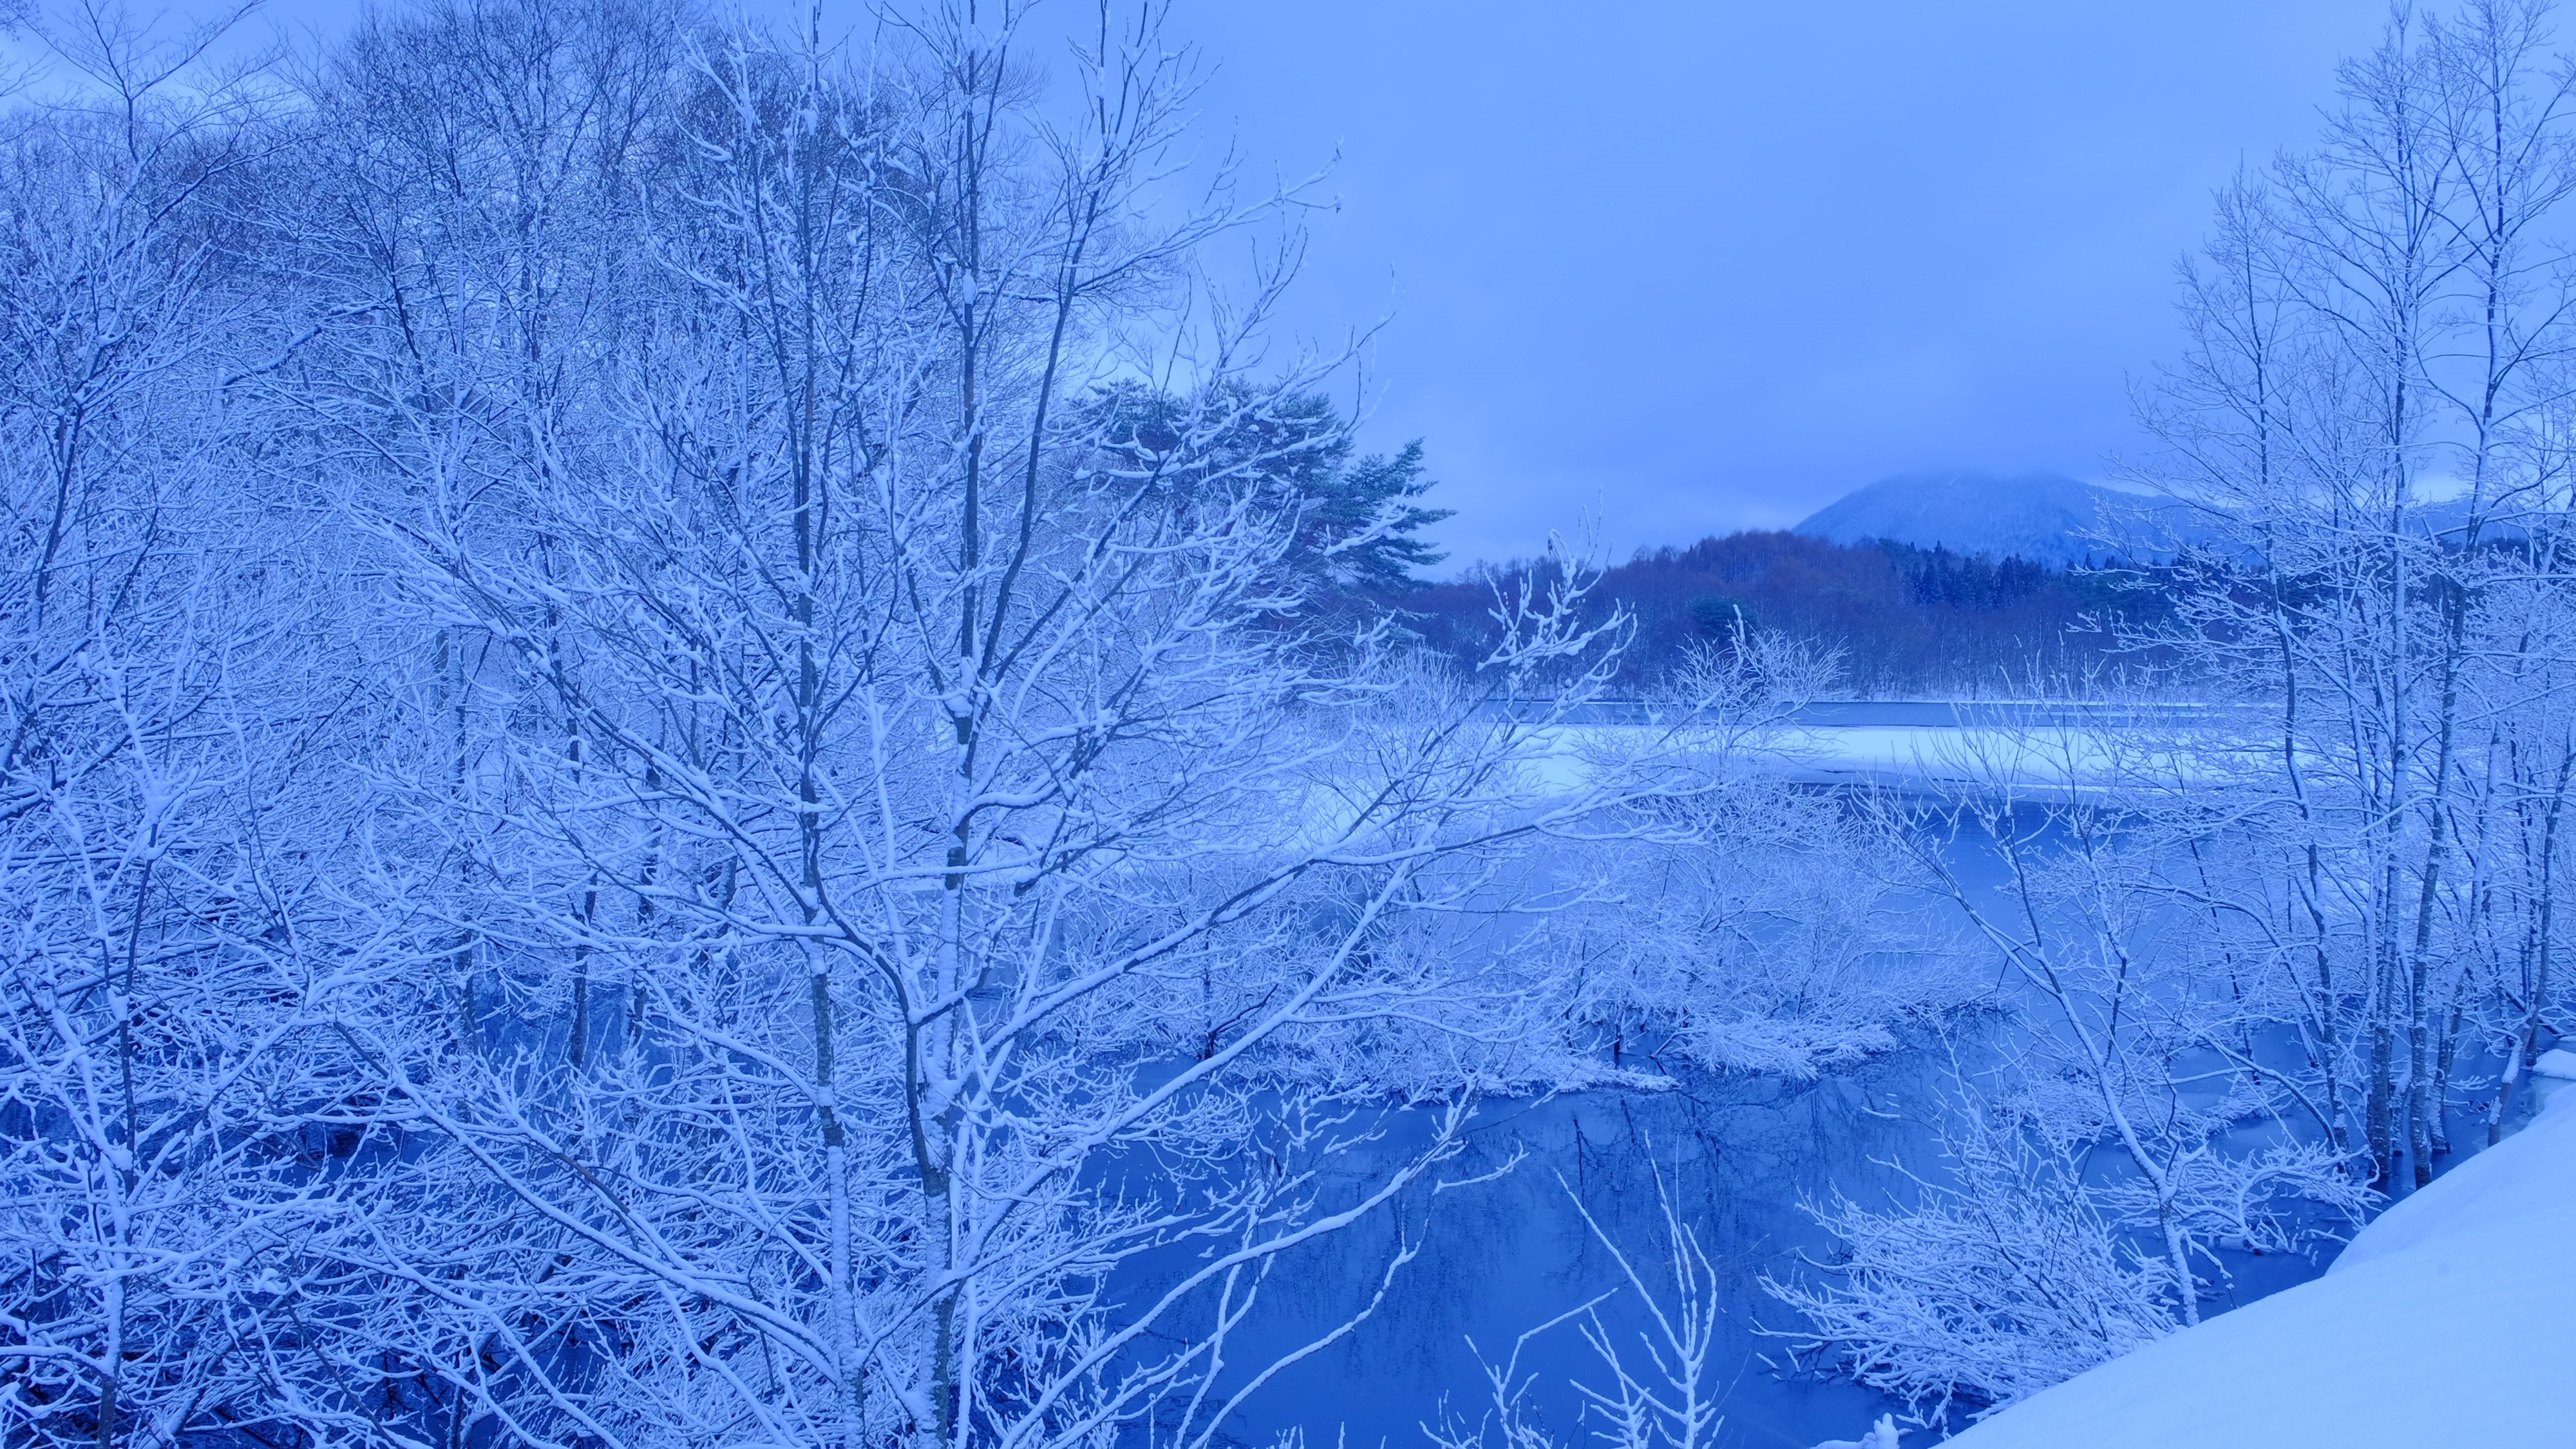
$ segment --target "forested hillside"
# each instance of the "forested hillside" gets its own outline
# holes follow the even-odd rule
[[[1635,633],[1619,664],[1623,687],[1652,687],[1698,652],[1732,649],[1741,631],[1768,632],[1816,646],[1839,657],[1841,687],[1860,694],[1993,694],[2153,679],[2166,654],[2140,640],[2140,631],[2171,617],[2163,569],[2147,568],[2074,569],[2013,557],[1968,556],[1883,540],[1850,545],[1792,532],[1743,532],[1650,551],[1600,572],[1583,601],[1585,618],[1605,623],[1624,612]],[[1497,638],[1496,605],[1555,575],[1553,563],[1527,561],[1476,569],[1460,580],[1383,597],[1446,655],[1467,663]]]

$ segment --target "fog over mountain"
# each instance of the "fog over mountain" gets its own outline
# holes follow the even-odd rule
[[[2002,476],[1970,471],[1936,471],[1894,475],[1856,490],[1798,523],[1793,531],[1846,544],[1881,539],[1972,555],[2013,556],[2062,566],[2096,559],[2105,554],[2104,539],[2137,535],[2143,519],[2173,508],[2173,504],[2046,473]]]

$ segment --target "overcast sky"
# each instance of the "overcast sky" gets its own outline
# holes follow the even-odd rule
[[[1527,553],[1586,514],[1615,552],[1740,527],[1786,524],[1877,476],[1933,466],[2101,474],[2108,454],[2137,452],[2127,387],[2173,347],[2172,262],[2201,235],[2211,187],[2313,134],[2339,57],[2370,45],[2386,9],[2373,0],[1862,0],[1857,3],[1404,3],[1400,0],[1204,1],[1183,16],[1220,64],[1205,109],[1252,154],[1294,162],[1338,154],[1339,213],[1320,221],[1298,321],[1317,331],[1387,311],[1373,443],[1423,436],[1455,519],[1446,538],[1461,558]]]
[[[2127,388],[2173,346],[2171,264],[2201,234],[2210,187],[2312,135],[2339,57],[2369,45],[2386,10],[2379,0],[1484,0],[1182,0],[1176,22],[1215,66],[1202,106],[1212,154],[1230,137],[1253,165],[1301,175],[1337,158],[1291,325],[1320,339],[1386,319],[1375,353],[1374,448],[1422,436],[1453,520],[1442,533],[1457,562],[1535,552],[1553,530],[1592,533],[1611,553],[1741,527],[1786,525],[1852,488],[1892,472],[1942,467],[2100,475],[2110,455],[2137,452]],[[270,0],[269,18],[333,31],[355,7],[326,0]],[[826,0],[855,23],[856,0]]]

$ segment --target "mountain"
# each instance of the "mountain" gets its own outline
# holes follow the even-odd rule
[[[2151,534],[2149,522],[2175,505],[2050,474],[2003,476],[1961,471],[1900,474],[1862,487],[1798,523],[1793,532],[1846,544],[1883,539],[1970,555],[2013,556],[2060,566],[2102,558],[2107,552],[2100,539]]]

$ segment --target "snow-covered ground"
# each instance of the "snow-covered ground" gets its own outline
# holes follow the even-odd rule
[[[2310,1445],[2348,1449],[2576,1445],[2576,1086],[2570,1082],[2525,1130],[2455,1168],[2362,1230],[2323,1277],[2203,1322],[2035,1396],[1956,1437],[1966,1449],[2274,1449]]]
[[[1975,725],[1826,721],[1789,723],[1738,737],[1729,746],[1746,770],[1812,782],[1939,792],[1997,793],[2053,798],[2114,794],[2125,789],[2202,788],[2225,781],[2259,747],[2214,731],[2202,738],[2147,732],[2121,722]],[[1693,741],[1650,727],[1621,724],[1571,724],[1533,731],[1532,784],[1542,794],[1595,784],[1600,760],[1626,761],[1662,743],[1688,749]]]

